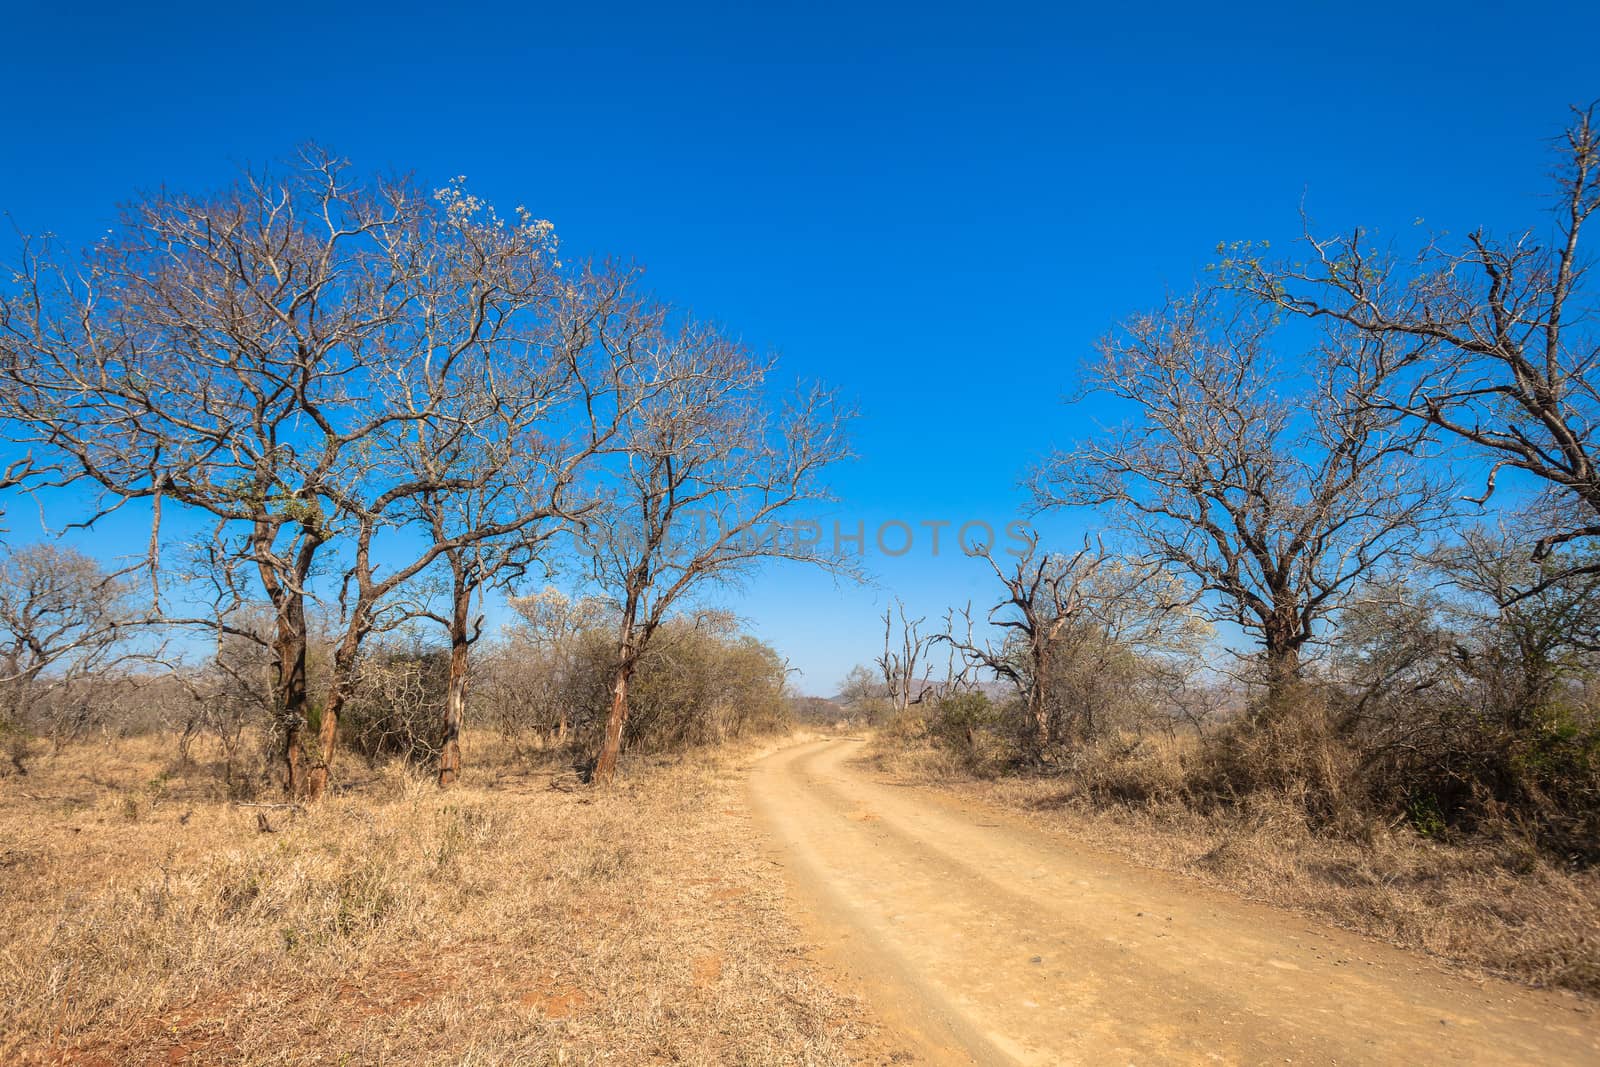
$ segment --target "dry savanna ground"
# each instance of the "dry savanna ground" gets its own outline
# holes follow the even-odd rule
[[[350,766],[351,788],[305,812],[229,804],[205,762],[175,767],[170,739],[149,738],[71,748],[0,784],[0,1062],[89,1064],[250,1062],[543,1064],[626,1063],[817,1064],[882,1060],[873,1026],[857,1003],[831,990],[802,952],[781,910],[780,887],[754,846],[737,785],[753,749],[693,755],[676,764],[636,765],[609,791],[552,787],[559,766],[532,761],[470,767],[460,787],[444,793],[400,763],[373,770]]]
[[[1600,998],[1600,870],[1569,871],[1511,835],[1444,844],[1400,826],[1373,825],[1344,838],[1310,831],[1290,798],[1260,800],[1236,813],[1202,815],[1179,804],[1119,803],[1091,797],[1087,783],[1115,786],[1092,768],[1061,777],[976,775],[943,750],[885,739],[874,747],[869,762],[901,782],[936,786],[1027,815],[1036,827],[1154,868],[1180,873],[1247,898],[1295,910],[1402,947],[1422,951],[1471,972],[1494,974],[1539,987],[1561,988]],[[1106,770],[1118,774],[1169,774],[1181,743],[1152,746],[1143,764],[1118,764]]]

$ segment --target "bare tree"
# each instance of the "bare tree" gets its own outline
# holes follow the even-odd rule
[[[1346,332],[1325,336],[1315,357],[1283,370],[1275,366],[1269,347],[1273,325],[1269,307],[1212,289],[1132,319],[1100,345],[1098,359],[1088,367],[1085,392],[1100,391],[1134,407],[1139,419],[1120,430],[1095,436],[1049,459],[1035,477],[1036,498],[1042,507],[1111,505],[1150,561],[1190,575],[1209,596],[1213,617],[1235,622],[1262,642],[1269,693],[1275,699],[1299,673],[1301,651],[1352,586],[1376,566],[1415,545],[1417,533],[1440,515],[1446,487],[1422,471],[1419,435],[1368,402],[1375,381],[1359,370],[1381,362],[1385,337]]]
[[[1248,246],[1234,248],[1222,265],[1232,282],[1298,315],[1336,322],[1375,341],[1366,349],[1374,358],[1368,371],[1377,381],[1366,401],[1423,421],[1479,449],[1491,462],[1482,500],[1493,491],[1498,473],[1506,467],[1528,472],[1549,490],[1549,497],[1534,512],[1546,528],[1534,551],[1541,557],[1561,543],[1600,536],[1600,346],[1593,327],[1600,310],[1584,286],[1588,265],[1579,243],[1584,226],[1600,207],[1600,134],[1594,105],[1579,110],[1561,141],[1553,240],[1542,240],[1534,227],[1497,239],[1481,227],[1468,233],[1463,246],[1452,249],[1433,239],[1410,261],[1378,248],[1364,229],[1330,239],[1306,235],[1310,263],[1269,264]]]
[[[1026,702],[1031,741],[1038,752],[1046,751],[1056,739],[1056,717],[1051,713],[1047,683],[1058,638],[1082,608],[1082,585],[1100,564],[1101,558],[1086,546],[1069,559],[1044,552],[1034,534],[1028,551],[1007,568],[996,559],[993,545],[969,548],[969,554],[986,561],[1005,589],[1005,598],[988,610],[985,621],[1008,635],[999,645],[977,639],[970,605],[961,612],[965,633],[957,635],[953,613],[941,638],[959,650],[965,661],[1013,684]]]
[[[307,761],[306,601],[317,564],[353,523],[359,531],[381,524],[386,492],[405,497],[412,489],[371,484],[380,441],[433,418],[457,391],[456,370],[496,338],[517,336],[523,313],[537,308],[549,284],[553,240],[548,225],[522,214],[506,222],[455,183],[431,198],[405,180],[358,183],[344,162],[313,147],[282,172],[249,173],[224,193],[202,198],[163,192],[132,203],[113,234],[90,251],[82,268],[66,267],[48,242],[25,241],[13,285],[0,296],[0,357],[28,442],[66,457],[70,477],[90,479],[107,493],[104,505],[87,523],[133,499],[149,500],[153,512],[151,575],[156,575],[161,505],[168,500],[215,517],[218,561],[245,560],[274,610],[272,699],[291,793],[321,786],[331,748]],[[364,632],[373,589],[348,632]],[[374,396],[407,397],[410,405],[373,403]]]
[[[599,505],[593,500],[575,500],[572,490],[588,465],[615,448],[632,406],[650,395],[649,368],[642,366],[637,332],[649,329],[651,314],[646,300],[635,293],[637,271],[587,268],[557,288],[549,301],[538,363],[524,354],[516,361],[486,360],[470,414],[459,421],[471,434],[421,432],[398,448],[427,489],[414,497],[415,512],[447,572],[448,593],[444,610],[426,613],[445,628],[451,647],[449,686],[443,714],[439,782],[447,786],[461,773],[460,733],[465,713],[469,650],[481,634],[481,616],[472,616],[471,599],[491,587],[505,587],[546,562],[546,549],[563,524],[581,520]]]
[[[648,355],[634,381],[647,395],[630,405],[623,447],[599,491],[604,506],[583,525],[583,545],[595,583],[617,602],[618,629],[610,711],[592,776],[600,783],[612,779],[629,715],[629,683],[654,634],[674,607],[712,584],[737,580],[763,560],[788,559],[842,572],[850,569],[799,529],[781,525],[801,503],[825,499],[824,471],[848,453],[843,431],[848,418],[826,391],[811,388],[777,411],[764,391],[771,364],[753,359],[744,347],[700,323],[670,324],[664,312],[651,317],[649,329],[635,333],[634,348]]]
[[[593,597],[570,598],[549,586],[536,594],[510,597],[509,604],[519,619],[506,629],[506,650],[524,665],[531,664],[536,668],[518,681],[522,698],[531,697],[537,722],[555,744],[565,743],[576,724],[574,718],[582,703],[582,692],[589,688],[583,646],[587,635],[612,629],[608,605]]]
[[[860,705],[884,700],[889,692],[881,676],[881,670],[876,670],[864,664],[857,664],[851,668],[838,685],[838,703],[849,705]]]
[[[1022,696],[1028,713],[1029,743],[1037,754],[1093,736],[1120,706],[1135,702],[1154,703],[1147,691],[1159,681],[1169,702],[1179,695],[1210,631],[1193,610],[1193,594],[1185,582],[1146,561],[1120,557],[1089,541],[1072,556],[1042,552],[1036,534],[1029,534],[1030,550],[1005,567],[994,556],[992,547],[970,549],[969,554],[985,560],[1003,585],[1006,596],[989,610],[984,621],[1001,632],[1000,643],[979,639],[971,605],[948,613],[942,639],[960,661],[952,664],[946,692],[970,688],[973,671],[985,671],[1010,683]],[[1179,714],[1167,714],[1162,726],[1167,729]]]
[[[1121,558],[1101,551],[1079,585],[1079,609],[1056,639],[1049,671],[1043,680],[1065,735],[1088,738],[1120,730],[1141,732],[1151,727],[1167,732],[1199,710],[1193,703],[1213,629],[1195,608],[1191,585],[1185,577],[1144,561]]]
[[[574,403],[586,411],[579,358],[550,333],[549,308],[537,309],[527,330],[512,330],[515,312],[536,310],[525,305],[503,310],[494,327],[480,330],[470,349],[429,377],[427,364],[413,377],[391,383],[374,398],[384,411],[426,411],[426,417],[398,419],[375,431],[360,481],[328,492],[349,521],[352,550],[343,583],[344,629],[335,654],[319,728],[319,759],[311,771],[306,792],[315,798],[326,787],[336,749],[340,714],[361,680],[363,642],[421,615],[444,624],[451,644],[449,679],[441,709],[440,783],[447,786],[460,770],[459,734],[465,698],[469,649],[481,628],[470,621],[471,597],[501,576],[531,567],[550,538],[579,463],[596,449],[585,433],[575,444],[561,436],[563,408]],[[441,562],[448,574],[448,607],[442,616],[421,598],[400,599]],[[553,303],[531,286],[526,300]],[[413,537],[417,525],[429,534],[419,542]]]
[[[32,453],[10,461],[0,468],[0,492],[4,492],[24,484],[34,472]],[[0,497],[0,534],[5,533],[4,521],[5,515],[4,499]],[[0,393],[0,398],[5,394]]]
[[[0,550],[0,727],[25,728],[43,689],[67,690],[79,678],[112,668],[126,653],[124,642],[135,619],[129,601],[129,589],[122,575],[105,571],[96,561],[73,549],[48,542]]]
[[[928,687],[923,675],[929,655],[939,635],[920,633],[926,618],[909,619],[902,601],[896,600],[894,608],[885,610],[883,617],[885,632],[883,653],[876,660],[883,683],[889,694],[894,713],[904,713],[910,706],[923,700]],[[893,644],[895,613],[897,610],[900,626],[900,641],[898,649]]]

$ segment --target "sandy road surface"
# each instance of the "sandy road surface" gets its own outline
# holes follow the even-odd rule
[[[1052,839],[1002,814],[929,791],[889,784],[851,763],[860,743],[840,738],[780,750],[756,764],[750,783],[752,802],[790,879],[797,910],[827,954],[923,1060],[939,1063],[1367,1063],[1600,1064],[1600,1017],[1577,999],[1452,975],[1426,959]]]

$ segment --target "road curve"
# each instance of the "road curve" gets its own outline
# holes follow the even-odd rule
[[[889,784],[853,763],[860,742],[840,738],[785,748],[755,764],[749,784],[752,803],[787,874],[798,914],[834,964],[860,985],[875,1009],[928,1063],[1369,1063],[1600,1064],[1600,1019],[1581,999],[1455,976],[1423,958],[1053,839],[1008,816],[927,790]]]

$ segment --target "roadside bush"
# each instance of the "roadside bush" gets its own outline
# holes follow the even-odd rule
[[[1301,686],[1277,697],[1269,713],[1241,716],[1201,740],[1185,764],[1184,790],[1189,802],[1201,812],[1247,804],[1253,798],[1267,793],[1287,800],[1314,828],[1352,830],[1362,822],[1358,802],[1362,791],[1359,784],[1360,760],[1347,738],[1340,735],[1336,718],[1324,695],[1311,686]]]
[[[512,600],[521,618],[500,641],[476,654],[470,701],[474,719],[493,726],[507,741],[533,733],[542,745],[589,753],[597,744],[609,709],[611,672],[615,651],[615,621],[606,606],[591,600],[570,601],[552,589],[536,596]],[[732,617],[709,613],[667,619],[639,664],[630,687],[631,710],[624,737],[625,748],[639,752],[665,752],[788,727],[791,721],[784,662],[771,647],[741,632]]]
[[[1572,557],[1533,562],[1526,548],[1476,532],[1432,556],[1419,582],[1391,576],[1360,592],[1341,614],[1330,653],[1307,668],[1303,680],[1269,697],[1267,686],[1192,681],[1172,656],[1151,656],[1105,638],[1069,630],[1051,656],[1052,672],[1041,684],[1025,674],[1018,685],[1047,684],[1045,707],[1064,709],[1057,743],[1042,751],[1028,743],[1034,730],[1019,701],[983,708],[958,701],[930,716],[926,740],[899,737],[898,744],[928,743],[959,758],[967,773],[1020,772],[1061,781],[1064,794],[1097,806],[1174,806],[1204,818],[1293,819],[1311,833],[1358,841],[1400,826],[1433,840],[1499,837],[1573,867],[1600,861],[1600,575]]]
[[[999,744],[991,728],[998,720],[997,709],[984,693],[973,691],[947,694],[935,701],[926,719],[926,731],[933,744],[951,753],[970,769],[979,769],[1000,758],[1006,746]]]
[[[1185,802],[1189,794],[1187,758],[1192,755],[1194,746],[1168,737],[1123,734],[1080,747],[1063,769],[1078,793],[1097,806],[1117,805],[1138,808]]]
[[[1517,731],[1467,716],[1441,716],[1427,732],[1414,732],[1409,744],[1388,743],[1374,750],[1366,765],[1367,800],[1374,809],[1404,818],[1419,832],[1435,837],[1448,832],[1511,833],[1527,839],[1569,863],[1587,865],[1600,860],[1600,728],[1593,708],[1557,707],[1542,713],[1537,721]]]
[[[625,736],[627,746],[637,751],[671,751],[784,728],[789,724],[789,710],[785,695],[785,666],[780,656],[769,646],[735,631],[730,620],[679,618],[665,624],[642,663],[631,690],[632,708]],[[588,719],[596,733],[603,722],[603,708]]]

